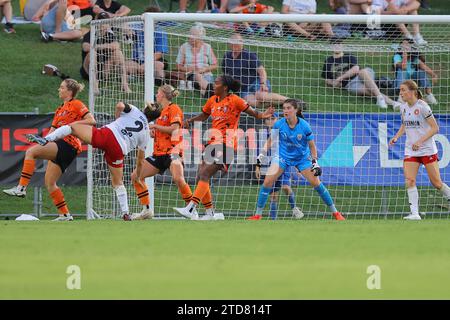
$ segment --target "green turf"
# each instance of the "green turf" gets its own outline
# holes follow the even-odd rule
[[[41,221],[33,223],[0,222],[0,262],[0,299],[198,299],[449,299],[450,265],[450,221],[424,221],[420,222],[390,221],[349,221],[342,223],[331,221],[252,222],[234,221],[211,223],[180,221],[149,221],[128,223],[117,221],[54,223]],[[78,265],[81,269],[81,290],[66,290],[66,270],[69,265]],[[369,265],[378,265],[381,270],[381,290],[368,290],[366,284],[368,278],[367,269]]]

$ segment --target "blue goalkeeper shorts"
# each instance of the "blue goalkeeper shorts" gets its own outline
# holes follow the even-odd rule
[[[282,169],[285,171],[289,168],[287,167],[293,167],[297,168],[300,172],[309,168],[312,166],[311,159],[310,161],[307,157],[306,159],[294,160],[294,161],[281,158],[279,156],[275,156],[272,160],[272,164],[276,164]]]

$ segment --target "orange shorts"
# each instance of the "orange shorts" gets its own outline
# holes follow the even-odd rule
[[[404,161],[405,162],[415,162],[420,163],[424,165],[435,162],[435,161],[439,161],[437,153],[433,155],[425,156],[420,156],[416,157],[412,156],[405,156]]]

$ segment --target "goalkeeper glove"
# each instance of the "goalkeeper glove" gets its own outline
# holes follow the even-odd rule
[[[266,161],[266,159],[267,157],[263,154],[262,153],[258,155],[257,160],[257,164],[255,164],[259,167],[261,167],[263,163],[264,165]]]
[[[314,174],[314,176],[320,176],[322,174],[322,170],[318,163],[316,159],[313,159],[312,162],[311,172],[315,173]]]

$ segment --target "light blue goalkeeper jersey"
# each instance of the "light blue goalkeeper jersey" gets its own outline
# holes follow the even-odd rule
[[[298,117],[298,123],[294,128],[290,128],[285,117],[275,122],[271,133],[272,143],[276,144],[272,146],[273,150],[278,150],[278,157],[282,159],[287,160],[290,162],[295,162],[307,159],[310,157],[310,152],[308,144],[314,137],[310,125],[302,118]]]

